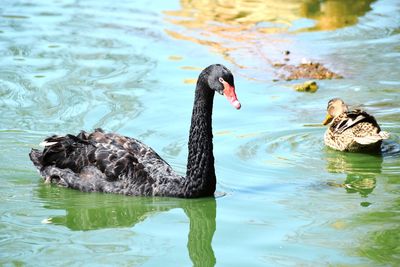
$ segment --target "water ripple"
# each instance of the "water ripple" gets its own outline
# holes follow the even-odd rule
[[[214,259],[213,248],[220,266],[295,265],[320,265],[321,261],[331,265],[375,265],[364,256],[356,258],[360,240],[371,240],[370,248],[377,248],[369,234],[398,224],[397,218],[371,214],[373,218],[384,218],[375,223],[358,222],[352,230],[348,223],[355,216],[376,211],[386,213],[398,197],[400,166],[398,63],[399,2],[391,0],[364,0],[351,5],[344,1],[310,1],[281,3],[257,0],[223,1],[123,1],[15,1],[2,1],[0,20],[0,163],[1,255],[0,264],[29,265],[140,265],[163,266],[167,262],[176,262],[177,266],[204,265],[204,258]],[[214,138],[215,168],[218,180],[217,191],[223,191],[225,197],[214,200],[218,205],[206,205],[214,215],[209,222],[201,211],[193,221],[184,216],[196,210],[189,200],[141,198],[99,194],[89,194],[43,184],[27,154],[49,133],[69,133],[101,127],[137,137],[152,147],[180,173],[185,174],[187,155],[187,138],[194,87],[181,81],[194,82],[202,67],[215,62],[224,63],[234,71],[236,87],[244,108],[234,114],[222,98],[215,99]],[[322,127],[307,127],[322,121],[327,101],[336,96],[366,107],[393,136],[384,144],[382,156],[339,152],[324,148]],[[314,95],[292,91],[291,82],[273,83],[275,61],[288,60],[292,65],[304,57],[325,63],[341,73],[345,79],[318,81],[319,89]],[[188,243],[188,236],[199,225],[209,229],[195,236],[196,243]],[[207,238],[209,243],[208,255],[198,254]],[[397,244],[383,241],[388,252]],[[207,199],[198,199],[200,212]],[[283,50],[288,50],[291,56],[284,59]],[[389,263],[382,258],[377,264]],[[399,210],[396,205],[389,212]]]
[[[128,15],[135,10],[124,10],[124,13],[118,13],[105,6],[98,7],[101,12],[87,16],[80,16],[80,13],[86,14],[91,6],[79,5],[67,5],[64,13],[52,12],[51,14],[42,12],[44,5],[32,3],[29,16],[23,16],[27,21],[15,25],[11,19],[22,18],[22,15],[8,16],[4,15],[7,20],[4,32],[9,36],[1,41],[6,49],[2,50],[2,63],[0,78],[1,92],[1,104],[5,112],[0,124],[2,129],[29,129],[36,130],[42,128],[62,129],[64,131],[69,129],[102,127],[117,130],[140,113],[142,106],[135,94],[147,87],[146,83],[155,83],[149,74],[155,66],[155,60],[140,52],[145,46],[138,38],[160,38],[158,32],[144,26],[154,22],[155,14],[146,14],[134,20]],[[111,35],[98,34],[98,31],[75,31],[72,26],[77,23],[85,27],[101,27]],[[123,38],[119,31],[135,33],[127,38]],[[25,32],[28,28],[31,33],[29,39],[25,38]],[[131,43],[142,43],[133,48]],[[42,26],[46,26],[46,32],[41,31]],[[137,27],[137,19],[143,27]],[[9,6],[11,11],[16,7]],[[122,21],[121,16],[116,14],[124,14]],[[34,42],[35,46],[30,45]]]
[[[270,165],[284,166],[288,164],[291,165],[304,165],[307,161],[314,160],[318,160],[318,152],[322,149],[323,145],[321,137],[321,130],[311,129],[296,129],[296,130],[262,133],[258,136],[250,141],[240,146],[238,152],[238,156],[243,160],[258,159],[264,158],[263,162]]]

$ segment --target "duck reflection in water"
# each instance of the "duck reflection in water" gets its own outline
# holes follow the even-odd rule
[[[327,170],[332,173],[341,173],[346,174],[346,178],[343,183],[329,182],[328,185],[339,187],[343,187],[349,193],[359,193],[361,196],[366,197],[375,190],[377,177],[381,173],[383,158],[381,154],[370,154],[352,153],[338,152],[328,149],[327,150]]]
[[[117,195],[99,194],[85,194],[72,190],[46,185],[42,185],[38,190],[38,195],[45,202],[44,207],[53,210],[65,210],[67,214],[50,218],[46,221],[52,224],[65,226],[71,230],[76,231],[85,231],[102,229],[106,228],[133,227],[138,223],[145,221],[149,217],[177,208],[182,208],[189,220],[189,230],[187,246],[189,256],[194,266],[215,266],[216,260],[212,246],[213,235],[216,229],[216,202],[215,198],[186,199],[166,198],[132,197],[126,197]]]

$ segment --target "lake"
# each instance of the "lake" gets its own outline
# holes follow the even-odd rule
[[[0,215],[0,265],[5,266],[400,266],[400,2],[395,0],[361,0],[349,5],[349,1],[318,0],[276,2],[251,0],[225,1],[83,1],[75,0],[31,1],[5,1],[0,7]],[[235,110],[223,97],[215,96],[213,119],[215,166],[217,178],[216,198],[186,199],[133,197],[95,193],[91,194],[44,184],[28,157],[31,147],[36,148],[46,136],[92,130],[98,127],[137,138],[153,148],[182,175],[186,169],[188,135],[196,80],[202,68],[214,63],[222,63],[232,70],[241,110]],[[391,138],[383,143],[381,155],[336,152],[325,147],[322,139],[326,128],[322,126],[328,100],[339,96],[352,106],[361,107],[376,117],[383,130],[391,133]],[[344,78],[317,80],[318,89],[315,93],[297,92],[292,87],[306,80],[286,80],[280,73],[279,64],[298,64],[311,61],[319,62]]]

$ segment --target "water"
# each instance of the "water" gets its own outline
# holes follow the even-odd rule
[[[284,5],[271,1],[244,1],[209,3],[205,1],[141,1],[137,3],[102,1],[59,1],[7,1],[0,6],[0,180],[0,265],[11,266],[345,266],[396,266],[400,264],[399,240],[400,180],[400,63],[400,6],[397,0],[359,1],[351,6],[345,1],[287,1]],[[88,194],[43,184],[28,158],[28,152],[46,136],[53,134],[73,133],[98,127],[136,137],[152,147],[180,173],[185,173],[188,134],[195,79],[202,68],[216,62],[223,63],[235,73],[237,93],[243,107],[237,112],[221,97],[215,98],[213,124],[218,198],[191,200],[130,197],[100,194]],[[327,100],[338,96],[370,111],[392,136],[384,145],[382,156],[339,153],[324,147],[322,139],[325,128],[319,125],[324,117]],[[276,71],[271,64],[282,59],[284,50],[291,51],[289,64],[296,64],[302,60],[316,60],[342,75],[344,79],[318,81],[319,89],[315,94],[295,92],[290,86],[299,81],[275,81]]]

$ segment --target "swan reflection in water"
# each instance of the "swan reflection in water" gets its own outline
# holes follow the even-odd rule
[[[73,190],[46,185],[41,185],[38,190],[39,198],[43,200],[45,208],[56,210],[65,210],[66,214],[52,217],[47,220],[52,224],[65,226],[71,230],[76,231],[85,231],[102,229],[106,228],[133,227],[138,223],[145,221],[149,217],[177,208],[182,208],[189,220],[189,230],[187,246],[189,256],[194,266],[215,266],[216,260],[212,246],[213,235],[216,229],[216,202],[215,198],[186,199],[166,198],[138,197],[129,197],[117,195],[96,193],[92,194],[83,193]]]
[[[332,173],[341,173],[346,174],[346,178],[344,182],[340,184],[335,182],[329,182],[330,185],[334,186],[343,187],[349,193],[359,193],[361,196],[366,197],[375,190],[377,177],[381,172],[382,168],[383,156],[380,154],[370,154],[354,153],[338,152],[327,148],[327,153],[326,157],[327,161],[327,170]]]

